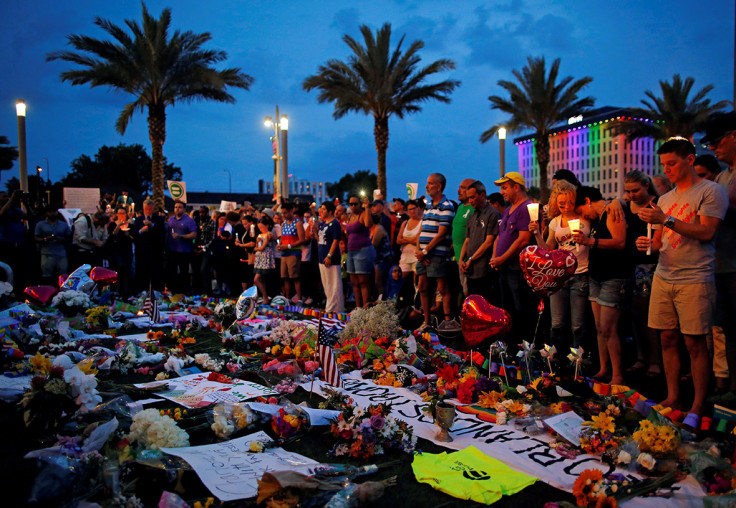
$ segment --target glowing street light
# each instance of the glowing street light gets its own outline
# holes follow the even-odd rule
[[[502,178],[505,174],[505,142],[507,131],[505,127],[500,127],[497,132],[499,137],[500,169],[500,175]]]
[[[26,109],[26,105],[24,101],[20,99],[16,101],[16,107],[18,134],[19,167],[19,173],[20,187],[22,192],[28,192],[27,161],[26,138],[26,129],[25,125]]]
[[[288,184],[288,157],[287,142],[288,120],[286,115],[279,116],[279,109],[276,105],[276,122],[269,116],[264,117],[264,125],[267,127],[273,127],[275,135],[271,138],[273,147],[274,171],[274,191],[277,196],[288,198],[289,191]]]

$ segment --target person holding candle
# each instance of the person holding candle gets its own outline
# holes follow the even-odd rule
[[[548,212],[550,219],[547,240],[545,241],[540,230],[539,220],[531,220],[528,228],[535,236],[537,243],[549,250],[560,249],[570,251],[576,256],[578,263],[574,276],[568,280],[563,288],[550,295],[551,333],[551,341],[559,351],[566,350],[569,344],[568,329],[572,330],[572,345],[577,348],[583,345],[587,334],[586,327],[586,315],[588,307],[589,286],[588,273],[588,260],[589,246],[573,242],[573,235],[578,231],[586,237],[590,235],[590,223],[575,211],[576,187],[564,179],[554,183],[548,207]]]
[[[695,147],[687,138],[675,137],[668,140],[657,149],[665,173],[676,187],[659,198],[658,204],[639,209],[639,217],[647,223],[664,225],[661,242],[656,243],[644,236],[637,237],[636,243],[638,250],[644,251],[651,247],[653,252],[659,250],[659,260],[653,279],[648,321],[650,327],[659,330],[668,395],[661,405],[678,409],[680,405],[680,368],[679,345],[681,335],[690,354],[694,393],[694,401],[685,422],[693,427],[697,426],[697,419],[703,412],[710,373],[706,336],[711,327],[715,298],[714,264],[715,260],[715,236],[728,208],[728,198],[725,188],[715,183],[699,178],[694,169]]]
[[[626,222],[617,221],[606,209],[606,204],[599,189],[583,186],[576,191],[576,212],[588,220],[599,222],[589,237],[580,231],[574,232],[573,239],[575,243],[589,247],[589,295],[595,319],[600,367],[599,372],[593,377],[599,379],[610,378],[611,384],[622,385],[621,346],[617,328],[625,300],[625,290],[627,281],[633,271],[629,256],[626,255]],[[609,358],[611,366],[609,371]]]
[[[638,215],[639,210],[648,207],[657,201],[656,189],[650,177],[641,171],[633,170],[625,175],[624,184],[625,193],[629,198],[626,206],[630,212],[627,231],[627,244],[632,247],[631,256],[635,267],[631,286],[632,294],[632,304],[633,332],[637,347],[638,358],[636,363],[627,370],[627,372],[646,372],[647,376],[654,377],[660,375],[660,347],[658,334],[647,326],[647,321],[652,281],[659,254],[636,249],[635,240],[641,236],[648,236],[658,245],[661,241],[662,228],[660,224],[653,225],[642,221]]]

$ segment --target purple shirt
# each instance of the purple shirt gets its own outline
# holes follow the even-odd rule
[[[197,226],[194,220],[185,213],[179,220],[175,215],[170,218],[168,222],[170,233],[175,233],[181,236],[194,232],[197,233]],[[169,251],[183,253],[189,253],[193,252],[194,246],[194,239],[175,238],[170,234],[167,237],[167,247]]]
[[[519,236],[519,231],[528,231],[530,219],[528,211],[527,204],[532,203],[532,200],[526,200],[518,206],[511,212],[512,207],[508,207],[504,212],[501,219],[495,252],[497,256],[501,256],[506,253]],[[518,257],[514,260],[510,259],[508,263],[513,266],[513,264],[519,265]]]
[[[372,244],[370,236],[370,231],[358,218],[358,220],[346,226],[347,240],[347,251],[357,251]]]

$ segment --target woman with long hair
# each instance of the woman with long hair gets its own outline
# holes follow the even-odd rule
[[[536,236],[537,244],[549,250],[560,249],[572,252],[577,257],[578,265],[575,273],[560,290],[550,295],[551,331],[551,340],[560,351],[570,344],[568,331],[571,327],[572,335],[572,344],[576,347],[583,345],[586,334],[586,317],[588,306],[589,287],[588,272],[588,262],[589,246],[573,242],[573,236],[577,231],[587,237],[590,233],[590,222],[577,212],[575,206],[577,192],[575,185],[565,180],[559,180],[554,183],[548,206],[548,215],[551,219],[549,225],[547,239],[543,238],[538,221],[530,221],[529,230]]]
[[[356,308],[367,306],[370,297],[371,285],[374,274],[374,262],[376,253],[371,241],[370,230],[373,222],[366,198],[362,204],[358,196],[350,195],[348,202],[351,211],[345,230],[347,238],[347,271],[349,275],[355,298]]]

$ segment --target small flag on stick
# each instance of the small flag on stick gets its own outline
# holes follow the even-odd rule
[[[331,337],[329,336],[320,319],[318,334],[318,351],[319,359],[323,369],[326,383],[336,387],[342,387],[342,381],[341,374],[335,359],[332,348],[333,342]]]
[[[156,298],[151,285],[149,285],[149,294],[145,301],[142,309],[144,313],[148,315],[151,322],[156,323],[160,322],[160,314]]]

